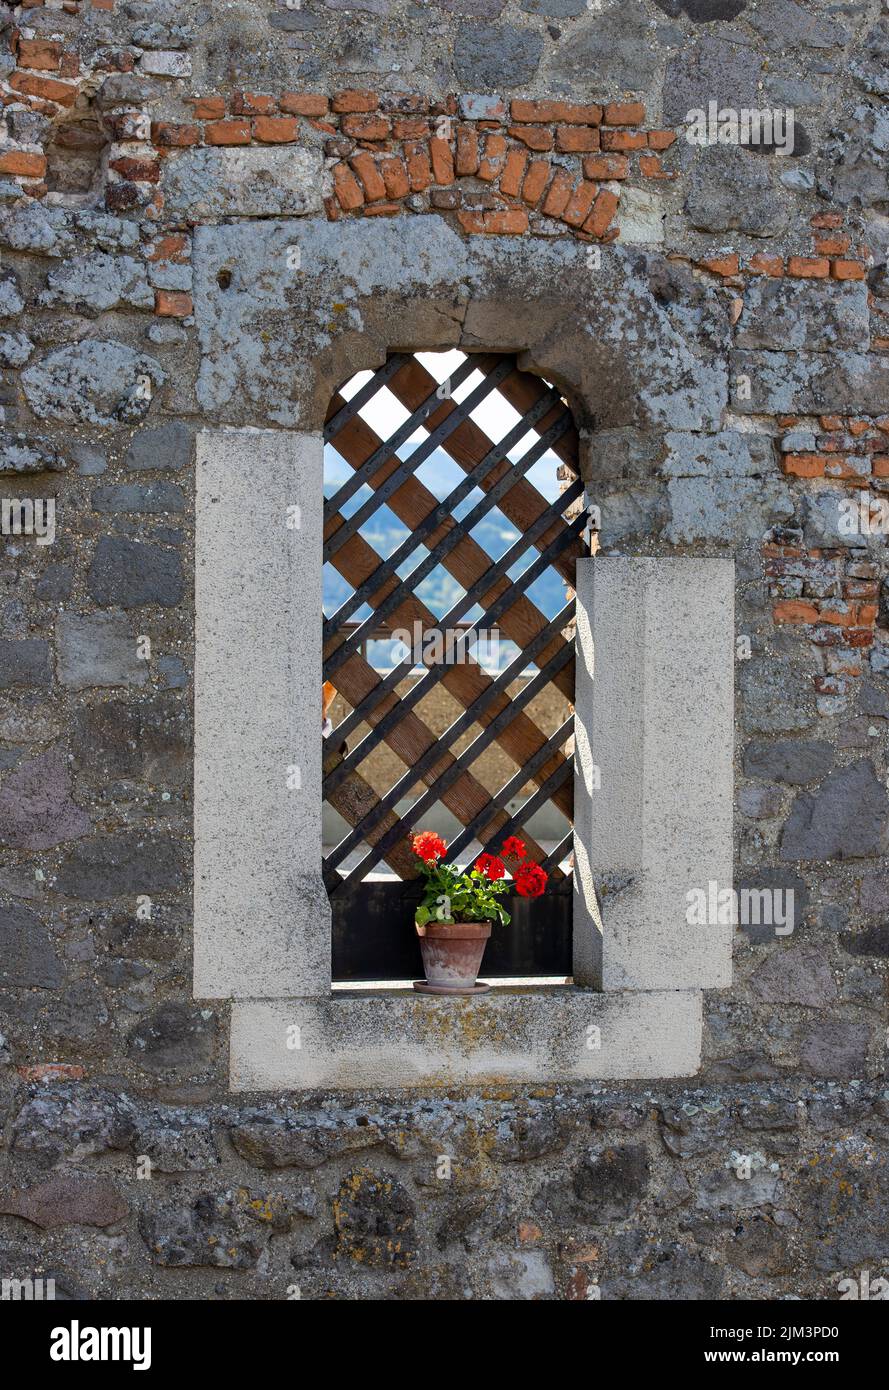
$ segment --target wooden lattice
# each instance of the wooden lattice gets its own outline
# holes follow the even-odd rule
[[[464,827],[448,849],[455,860],[473,839],[494,851],[508,834],[521,834],[532,858],[558,880],[571,845],[571,833],[548,854],[527,832],[527,820],[550,800],[571,823],[573,816],[572,760],[563,751],[574,730],[570,715],[550,737],[537,726],[526,707],[551,682],[568,702],[574,702],[573,593],[576,558],[588,552],[582,535],[587,519],[578,509],[577,432],[569,408],[554,387],[518,369],[514,357],[470,355],[449,378],[452,392],[476,370],[483,380],[462,402],[441,398],[437,382],[415,355],[395,354],[348,402],[338,394],[331,402],[324,438],[354,471],[325,506],[324,557],[352,587],[351,595],[324,624],[324,673],[352,707],[330,744],[337,747],[363,724],[371,730],[343,755],[330,751],[325,760],[324,797],[353,828],[323,863],[329,893],[349,892],[383,860],[401,880],[417,874],[408,838],[431,806],[440,801]],[[477,603],[484,610],[476,629],[497,628],[520,652],[502,673],[488,673],[472,659],[429,666],[407,695],[395,689],[415,664],[412,657],[387,675],[375,671],[362,654],[369,637],[406,628],[453,628]],[[447,498],[439,501],[414,474],[437,447],[445,450],[467,475]],[[410,533],[391,557],[383,559],[358,529],[385,503]],[[469,532],[495,505],[516,529],[520,539],[495,561]],[[469,414],[496,389],[522,418],[496,445]],[[417,596],[416,587],[441,565],[465,592],[448,614],[436,618]],[[382,440],[358,412],[385,385],[409,414],[406,421]],[[362,775],[360,765],[382,740],[402,761],[406,772],[381,796]],[[473,774],[473,763],[494,740],[516,765],[516,774],[493,796]],[[551,450],[568,469],[569,483],[556,502],[548,503],[525,475],[534,462]],[[443,734],[434,734],[417,711],[421,701],[439,682],[465,711]],[[566,585],[566,604],[555,618],[547,618],[524,592],[551,565]],[[532,660],[538,671],[517,694],[507,693],[510,684]],[[407,459],[397,451],[422,425],[429,434]],[[518,580],[508,572],[531,546],[538,553]],[[371,497],[346,517],[342,507],[365,484]],[[507,805],[528,782],[536,788],[515,816]],[[483,497],[458,521],[453,510],[477,488]],[[449,750],[474,725],[482,730],[461,754]],[[363,844],[368,851],[354,869],[342,871],[342,862]],[[508,456],[532,429],[534,443],[515,462]],[[397,804],[424,787],[405,817],[396,815]],[[418,551],[417,563],[404,580],[397,572]],[[373,611],[365,622],[351,621],[365,604]]]

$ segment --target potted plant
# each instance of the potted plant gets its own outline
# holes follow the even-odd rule
[[[493,922],[506,926],[511,917],[499,900],[509,887],[506,862],[500,857],[484,852],[469,870],[444,862],[448,844],[433,831],[422,831],[413,837],[412,849],[421,862],[421,872],[425,880],[425,892],[415,918],[426,980],[413,985],[420,992],[465,995],[484,992],[491,987],[476,980]],[[524,842],[512,835],[503,842],[502,854],[516,864],[512,872],[516,891],[523,897],[538,897],[544,892],[549,875],[528,857]]]

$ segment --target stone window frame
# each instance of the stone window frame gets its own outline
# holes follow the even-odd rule
[[[658,392],[639,379],[645,358],[634,334],[617,354],[591,345],[590,322],[602,313],[600,298],[542,285],[533,242],[517,244],[490,275],[460,274],[434,284],[410,234],[397,245],[369,226],[366,242],[382,237],[389,262],[386,289],[361,300],[362,332],[344,334],[294,372],[289,407],[304,428],[222,427],[197,434],[194,997],[232,1001],[230,1083],[233,1090],[367,1089],[691,1076],[701,1065],[702,991],[731,983],[731,927],[689,926],[683,912],[689,887],[732,884],[734,644],[734,563],[725,558],[604,556],[578,562],[575,818],[574,984],[563,986],[498,986],[486,996],[458,1000],[418,996],[412,991],[331,988],[329,907],[321,876],[321,755],[320,738],[323,419],[331,394],[356,371],[378,368],[391,350],[516,352],[520,364],[562,388],[580,426],[583,476],[590,480],[594,423],[627,431],[651,425],[671,395],[679,416],[693,408],[684,374]],[[291,241],[310,235],[318,269],[303,271],[301,293],[311,299],[355,245],[336,224],[277,223]],[[201,282],[212,286],[229,249],[210,233],[198,256]],[[674,335],[654,299],[641,305],[653,351]],[[607,889],[601,915],[594,884]]]

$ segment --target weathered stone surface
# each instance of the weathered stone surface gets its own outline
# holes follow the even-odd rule
[[[695,1206],[698,1211],[714,1212],[724,1209],[741,1210],[770,1205],[779,1200],[781,1189],[779,1174],[766,1166],[752,1167],[748,1177],[738,1177],[738,1171],[747,1171],[739,1164],[738,1169],[723,1167],[701,1174],[698,1179]]]
[[[111,835],[79,843],[62,862],[56,881],[56,890],[66,896],[88,900],[113,898],[126,894],[141,894],[181,887],[183,881],[184,855],[182,846],[174,840],[143,836],[134,831],[123,834]]]
[[[762,277],[753,281],[744,294],[744,307],[736,335],[738,347],[784,350],[803,347],[811,352],[847,346],[854,348],[866,339],[869,330],[868,289],[864,282],[841,284],[826,295],[816,282]]]
[[[729,1262],[753,1278],[773,1278],[790,1271],[792,1260],[786,1237],[768,1218],[756,1216],[747,1220],[726,1248],[726,1257]]]
[[[189,1124],[175,1125],[159,1120],[139,1129],[133,1144],[136,1155],[147,1157],[152,1168],[165,1173],[173,1173],[205,1170],[217,1166],[220,1160],[213,1136],[209,1129]]]
[[[257,1120],[240,1124],[230,1131],[230,1139],[237,1153],[260,1168],[273,1169],[292,1167],[312,1169],[337,1156],[377,1145],[382,1138],[374,1126],[355,1126],[351,1128],[308,1121],[292,1124]]]
[[[22,297],[15,276],[7,275],[0,279],[0,318],[10,317],[20,314],[24,307],[24,301]]]
[[[52,350],[23,372],[21,380],[29,404],[38,417],[72,423],[80,422],[103,426],[139,420],[148,412],[153,392],[165,382],[165,374],[156,360],[119,343],[106,340],[88,340]]]
[[[130,469],[178,470],[190,460],[192,445],[192,436],[187,427],[179,422],[171,422],[155,428],[142,428],[133,438],[126,453],[125,464]]]
[[[537,33],[508,24],[497,25],[468,23],[461,26],[455,39],[454,54],[455,71],[462,88],[476,91],[497,91],[503,87],[528,82],[534,77],[543,52],[543,40]]]
[[[184,584],[180,556],[173,551],[158,546],[111,536],[104,536],[99,539],[87,579],[87,590],[97,603],[108,606],[119,606],[125,609],[151,604],[167,607],[175,606],[181,599]]]
[[[144,264],[129,256],[115,256],[95,250],[89,255],[73,259],[50,271],[45,289],[40,296],[40,304],[47,306],[62,305],[92,314],[122,306],[147,309],[154,308],[154,294],[148,280]]]
[[[750,46],[707,34],[692,44],[687,44],[667,61],[664,88],[664,120],[670,124],[678,124],[684,121],[689,110],[700,109],[706,111],[711,100],[722,106],[737,110],[757,108],[757,85],[761,71],[761,58]]]
[[[590,21],[567,33],[550,60],[548,71],[553,91],[573,93],[578,100],[587,101],[592,93],[599,95],[620,92],[646,93],[653,85],[652,42],[660,33],[652,26],[645,6],[637,0],[625,0],[619,10],[591,13]],[[497,90],[510,84],[508,70],[491,89]]]
[[[366,1168],[351,1170],[341,1185],[333,1207],[337,1241],[336,1257],[349,1259],[371,1267],[407,1267],[416,1258],[417,1252],[414,1242],[416,1206],[405,1187],[389,1173],[378,1174]]]
[[[753,819],[771,819],[780,813],[783,806],[785,794],[780,787],[773,785],[740,787],[737,794],[737,807],[741,814]]]
[[[215,1046],[216,1022],[212,1012],[183,1004],[169,1003],[162,1006],[141,1021],[130,1034],[128,1042],[128,1055],[152,1070],[163,1070],[169,1068],[203,1068],[212,1058]]]
[[[63,457],[54,445],[35,436],[13,435],[6,433],[0,433],[0,474],[39,473],[46,471],[63,471],[67,465]]]
[[[736,872],[734,886],[738,894],[751,893],[748,921],[741,921],[740,928],[752,944],[760,944],[779,940],[775,929],[780,926],[783,936],[791,936],[803,926],[810,897],[808,886],[800,876],[783,867],[776,868],[760,866],[755,869],[743,869]],[[764,891],[781,910],[781,922],[775,921],[772,907],[767,914],[761,906]],[[758,914],[760,921],[752,920]]]
[[[57,668],[59,681],[64,686],[81,689],[99,686],[142,686],[148,679],[147,662],[138,658],[136,636],[122,612],[112,612],[82,615],[67,613],[60,615],[56,625]]]
[[[182,513],[186,507],[185,497],[180,487],[165,481],[145,485],[129,484],[108,485],[93,492],[92,505],[94,511],[107,514],[128,513],[147,513],[151,514]]]
[[[732,374],[736,390],[732,400],[733,408],[742,413],[763,414],[815,414],[852,411],[865,413],[872,410],[875,402],[889,403],[889,355],[855,352],[822,353],[740,350],[732,354]],[[750,385],[749,393],[737,390],[739,378]]]
[[[647,1193],[650,1173],[649,1158],[646,1149],[640,1145],[627,1145],[616,1148],[609,1148],[590,1152],[576,1171],[573,1180],[573,1192],[588,1221],[595,1223],[627,1219]]]
[[[718,1299],[723,1295],[724,1272],[719,1266],[697,1254],[690,1254],[679,1246],[666,1248],[662,1246],[655,1248],[647,1261],[644,1272],[603,1280],[601,1287],[603,1300],[654,1301],[661,1302],[679,1300],[705,1301]]]
[[[87,834],[91,827],[90,816],[72,800],[69,770],[61,750],[53,749],[32,760],[23,762],[0,783],[0,840],[13,847],[25,849],[43,850]]]
[[[868,1025],[838,1018],[814,1024],[804,1036],[800,1050],[800,1061],[805,1071],[813,1075],[825,1078],[846,1079],[865,1076],[867,1069],[867,1053],[870,1036]]]
[[[258,147],[246,149],[196,149],[166,161],[162,182],[166,209],[174,216],[187,216],[200,220],[223,216],[256,217],[308,215],[322,211],[322,159],[319,151],[293,146],[272,149]]]
[[[745,748],[743,765],[745,774],[752,777],[766,778],[796,786],[803,785],[823,778],[833,767],[835,755],[831,745],[824,741],[804,739],[788,740],[782,739],[765,742],[753,742]]]
[[[820,947],[802,945],[793,947],[785,946],[771,955],[758,969],[753,976],[751,987],[755,996],[765,1002],[802,1005],[821,1008],[836,999],[837,991],[833,975]]]
[[[749,732],[764,733],[782,732],[809,729],[816,722],[815,703],[810,680],[802,673],[788,666],[778,667],[773,660],[756,657],[742,663],[739,675],[746,728]]]
[[[702,149],[692,173],[685,210],[692,225],[704,231],[717,232],[737,231],[758,237],[771,236],[786,223],[787,211],[780,197],[772,187],[768,165],[756,154],[733,146],[713,146]],[[714,95],[712,87],[708,97]]]
[[[135,1109],[128,1097],[94,1088],[61,1085],[39,1092],[23,1106],[15,1120],[13,1132],[13,1149],[40,1154],[53,1162],[63,1157],[81,1159],[129,1147],[135,1132]]]
[[[0,364],[7,367],[16,368],[20,367],[28,361],[34,349],[34,344],[24,333],[18,332],[0,334]]]
[[[810,1163],[805,1188],[805,1200],[815,1224],[815,1235],[809,1244],[809,1255],[819,1270],[843,1272],[885,1257],[885,1235],[889,1213],[889,1177],[884,1159],[877,1163],[865,1164],[854,1155],[828,1151],[815,1156],[818,1161]]]
[[[277,1194],[254,1194],[243,1188],[216,1194],[203,1193],[192,1205],[141,1213],[139,1223],[140,1231],[155,1263],[168,1267],[204,1266],[245,1270],[256,1267],[273,1234],[283,1234],[291,1229],[292,1217],[284,1199]]]
[[[82,777],[99,783],[115,778],[143,778],[148,782],[180,785],[190,776],[191,726],[187,711],[181,701],[172,696],[161,696],[138,704],[110,701],[80,709],[75,716],[72,744],[75,768]]]
[[[859,930],[842,933],[840,940],[843,949],[851,955],[870,956],[884,958],[889,957],[889,921],[882,923],[864,927]]]
[[[53,1229],[69,1225],[105,1227],[117,1224],[128,1215],[128,1205],[116,1187],[110,1182],[101,1178],[59,1173],[54,1175],[41,1184],[22,1190],[10,1192],[0,1198],[0,1213],[19,1217],[44,1229]]]
[[[509,1162],[524,1162],[559,1152],[564,1149],[577,1125],[577,1116],[570,1110],[562,1111],[548,1107],[544,1109],[532,1109],[527,1113],[507,1116],[498,1127],[490,1152],[493,1159]]]
[[[0,688],[21,687],[31,688],[48,687],[52,682],[49,658],[51,653],[48,644],[40,639],[9,640],[0,638]]]
[[[828,775],[818,792],[798,794],[781,839],[780,857],[785,860],[816,860],[853,858],[885,853],[889,850],[889,798],[871,763],[864,759]]]
[[[6,986],[47,989],[56,989],[64,982],[65,974],[56,952],[56,946],[45,924],[33,911],[20,905],[0,902],[0,984]]]

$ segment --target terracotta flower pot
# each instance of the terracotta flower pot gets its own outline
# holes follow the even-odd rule
[[[415,924],[419,939],[426,981],[433,989],[455,994],[475,992],[477,975],[491,930],[491,922],[446,923],[433,921],[423,925]]]

